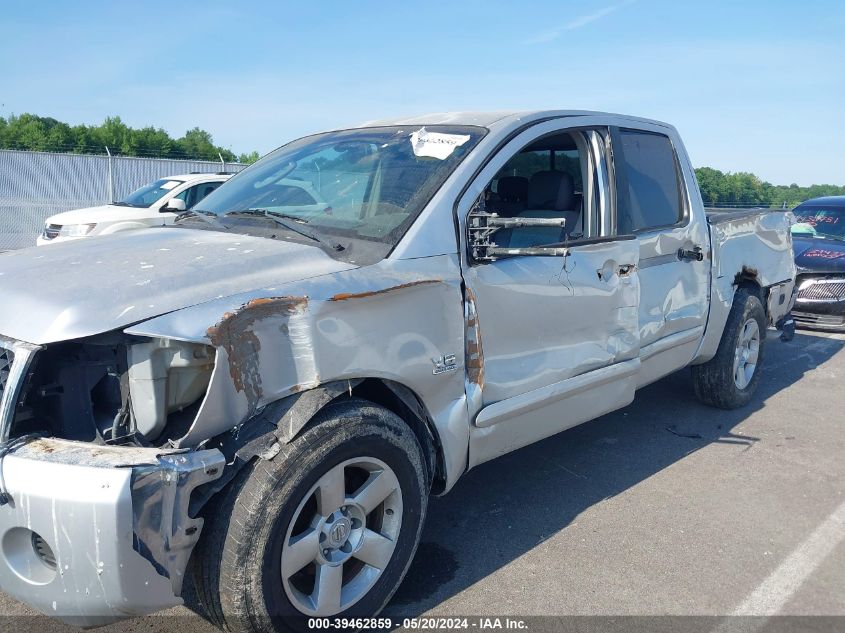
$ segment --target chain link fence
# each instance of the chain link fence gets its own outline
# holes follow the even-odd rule
[[[8,150],[0,150],[0,251],[33,246],[48,217],[57,213],[78,208],[101,205],[124,197],[136,189],[159,178],[192,172],[211,173],[222,171],[236,172],[244,168],[243,164],[192,160],[182,160],[54,153]]]

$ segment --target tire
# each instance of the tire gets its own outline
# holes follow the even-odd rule
[[[375,616],[386,605],[406,573],[419,542],[427,507],[428,489],[423,450],[412,430],[397,415],[364,400],[352,399],[332,403],[318,413],[303,433],[282,448],[272,460],[259,460],[234,480],[222,498],[206,512],[205,530],[194,557],[194,579],[199,598],[213,622],[228,631],[305,631],[310,617],[350,618]],[[313,554],[304,567],[296,568]]]
[[[751,399],[760,379],[766,339],[766,314],[759,296],[748,288],[739,288],[736,292],[716,355],[709,362],[692,366],[692,372],[694,391],[698,399],[705,404],[722,409],[735,409],[746,405]],[[747,345],[749,333],[756,331],[756,345]]]

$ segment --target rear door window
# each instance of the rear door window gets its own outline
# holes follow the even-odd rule
[[[681,222],[684,217],[679,169],[674,149],[669,138],[663,135],[643,131],[621,129],[618,137],[621,141],[621,152],[616,153],[617,171],[620,167],[619,160],[621,154],[624,178],[616,178],[621,199],[618,208],[617,229],[619,234],[627,234],[675,225]]]

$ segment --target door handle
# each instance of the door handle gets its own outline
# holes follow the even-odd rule
[[[697,261],[703,261],[704,255],[702,248],[700,246],[696,246],[691,250],[686,250],[681,247],[678,251],[678,259],[682,261],[688,261],[686,262]]]
[[[616,265],[611,261],[607,261],[602,268],[597,270],[598,278],[603,281],[609,283],[614,275],[623,278],[630,276],[636,269],[636,264],[622,264]]]
[[[636,267],[634,264],[622,264],[617,267],[617,274],[621,277],[626,277],[630,275],[635,271]]]

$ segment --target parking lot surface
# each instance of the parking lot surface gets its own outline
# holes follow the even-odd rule
[[[630,406],[470,471],[446,497],[432,500],[420,549],[405,581],[385,613],[395,617],[431,615],[647,615],[796,615],[845,616],[845,391],[845,336],[802,332],[786,344],[770,333],[761,383],[752,404],[738,411],[719,411],[695,401],[688,372],[680,372],[642,390]],[[158,616],[111,625],[104,632],[178,630],[184,633],[217,630],[183,606]],[[14,619],[16,630],[73,630],[59,623],[35,617]],[[30,609],[0,593],[0,615],[33,615]]]

